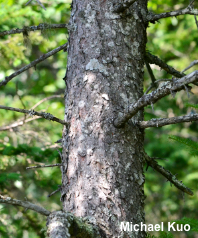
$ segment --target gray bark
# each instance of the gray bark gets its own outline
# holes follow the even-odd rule
[[[67,214],[63,213],[65,212],[57,211],[59,212],[54,212],[49,215],[47,220],[47,224],[46,224],[48,228],[47,233],[48,233],[48,237],[53,238],[69,238],[71,237],[69,233],[69,229],[68,229],[70,225],[68,221]]]
[[[63,142],[62,193],[63,211],[72,213],[77,216],[95,218],[101,233],[101,237],[145,237],[145,232],[136,232],[124,233],[120,231],[119,222],[128,221],[137,224],[144,221],[144,193],[143,189],[144,181],[142,153],[143,149],[144,131],[136,126],[130,119],[123,128],[115,128],[113,122],[117,115],[128,113],[128,106],[138,100],[143,94],[143,78],[144,56],[146,40],[146,27],[144,22],[147,12],[147,0],[138,0],[121,14],[114,13],[113,7],[116,1],[108,0],[73,0],[70,24],[70,35],[69,39],[67,72],[65,78],[67,87],[65,95],[65,119],[70,125],[63,130]],[[134,116],[133,120],[143,121],[143,108]]]

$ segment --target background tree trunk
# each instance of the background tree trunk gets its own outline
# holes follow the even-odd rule
[[[70,124],[63,132],[63,160],[65,164],[62,170],[62,198],[64,211],[69,211],[80,217],[88,216],[95,220],[103,232],[103,237],[126,237],[120,230],[119,222],[128,221],[137,224],[144,221],[144,194],[143,187],[144,183],[143,164],[141,153],[143,149],[144,131],[135,126],[131,119],[122,129],[115,128],[113,122],[116,117],[128,110],[128,106],[142,96],[143,92],[144,57],[146,41],[146,26],[143,21],[147,11],[147,0],[139,0],[123,13],[119,14],[113,13],[113,0],[73,0],[70,23],[70,35],[69,39],[67,72],[65,78],[67,89],[65,95],[65,118]],[[131,232],[130,237],[144,237],[144,232]],[[132,120],[143,120],[143,111],[140,111]],[[66,169],[68,159],[68,170]]]

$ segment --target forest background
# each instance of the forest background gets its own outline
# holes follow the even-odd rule
[[[42,206],[51,211],[61,209],[60,192],[48,197],[53,191],[57,190],[61,184],[61,175],[59,167],[30,170],[25,170],[28,166],[60,163],[60,159],[57,149],[62,150],[55,142],[62,137],[62,125],[42,119],[35,119],[13,111],[0,110],[0,194],[21,200],[26,200]],[[188,187],[192,188],[194,192],[193,197],[184,194],[165,180],[163,176],[154,172],[150,167],[145,173],[146,178],[145,193],[147,197],[145,201],[146,223],[154,224],[171,221],[187,217],[198,219],[198,214],[196,210],[198,206],[198,157],[191,154],[187,147],[168,138],[171,136],[177,136],[198,141],[197,133],[198,123],[194,122],[167,126],[160,128],[146,129],[145,138],[145,150],[150,156],[164,158],[159,163],[174,174]],[[42,24],[49,25],[41,31],[30,32],[28,37],[19,34],[0,37],[0,81],[22,67],[46,53],[67,42],[68,33],[66,28],[53,30],[49,24],[68,23],[70,13],[71,0],[55,0],[41,1],[45,5],[46,11],[37,4],[32,3],[25,7],[27,0],[12,1],[14,0],[4,1],[0,0],[0,13],[1,19],[0,32],[13,29]],[[48,112],[59,118],[64,119],[64,97],[65,83],[63,79],[66,69],[68,53],[61,51],[46,60],[38,64],[36,68],[31,68],[9,82],[7,86],[0,88],[0,104],[7,106],[25,109],[30,109],[36,106],[36,110]],[[198,50],[198,30],[193,16],[185,15],[177,17],[162,19],[155,24],[149,24],[147,50],[151,53],[160,57],[167,63],[180,71],[187,67],[193,60],[197,60]],[[0,204],[0,237],[32,238],[45,237],[45,218],[32,211],[25,211],[23,208]],[[178,92],[174,99],[170,96],[166,97],[155,104],[153,109],[149,105],[145,110],[145,119],[148,120],[155,117],[170,117],[190,114],[194,109],[185,104],[198,104],[198,87],[194,87],[192,91],[194,94],[189,97],[185,91]],[[170,0],[151,0],[148,5],[150,10],[157,13],[185,8],[189,3],[183,0],[174,3]],[[167,78],[171,79],[173,77],[155,65],[151,66],[156,79]],[[180,233],[176,232],[173,237],[198,237],[196,232]],[[146,91],[150,84],[150,77],[145,66],[145,78],[144,87]],[[198,69],[195,65],[188,73]],[[16,121],[20,126],[15,127]]]

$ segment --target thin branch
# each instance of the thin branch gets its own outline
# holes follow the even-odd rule
[[[146,61],[145,60],[146,67],[149,74],[152,82],[148,89],[146,90],[145,94],[146,94],[153,88],[157,88],[156,79],[151,68],[149,63]]]
[[[172,83],[172,79],[160,79],[155,81],[156,85],[160,82],[166,82],[171,81]],[[144,95],[148,93],[153,87],[152,83],[145,92]]]
[[[191,1],[190,2],[189,6],[193,7],[193,4],[195,0],[191,0],[193,1],[188,0]]]
[[[138,0],[122,0],[122,3],[116,3],[114,6],[114,10],[113,11],[117,13],[119,13],[123,12],[127,9],[136,1]]]
[[[195,114],[191,115],[183,116],[167,118],[152,119],[148,121],[142,121],[137,123],[141,128],[156,127],[160,127],[172,124],[182,123],[184,122],[188,122],[197,121],[198,119],[198,114]]]
[[[54,98],[61,98],[64,96],[60,95],[54,95],[47,97],[41,100],[37,103],[31,108],[33,110],[37,107],[44,102],[48,100],[50,100]]]
[[[63,139],[62,141],[62,138],[60,139],[53,143],[62,143]],[[59,154],[60,154],[60,153],[59,152]],[[62,157],[62,154],[61,155]]]
[[[144,152],[144,157],[149,166],[150,166],[154,169],[160,173],[169,181],[176,187],[182,191],[192,196],[193,194],[193,192],[187,187],[182,183],[182,181],[177,180],[176,176],[174,175],[169,171],[164,168],[165,167],[160,166],[154,158],[150,157]]]
[[[194,16],[195,22],[198,30],[198,21],[196,16]]]
[[[26,6],[30,3],[31,3],[32,0],[30,0],[24,5]]]
[[[36,211],[36,212],[46,216],[49,216],[50,214],[50,212],[42,207],[34,204],[27,201],[24,201],[13,199],[9,197],[5,197],[1,195],[0,196],[0,203],[13,204],[11,205],[21,206],[27,209],[30,209]]]
[[[42,118],[42,117],[39,116],[37,117],[26,119],[24,121],[24,117],[23,119],[19,119],[19,120],[9,125],[0,127],[0,131],[4,131],[9,130],[16,128],[20,126],[23,126],[24,124],[29,122],[35,120]],[[48,100],[55,98],[60,98],[63,96],[59,95],[53,95],[48,97],[47,97],[41,100],[37,103],[30,109],[34,110],[37,107],[42,103]]]
[[[175,17],[180,15],[184,15],[188,14],[193,15],[198,15],[198,10],[196,9],[194,9],[189,6],[187,8],[178,10],[176,11],[172,11],[159,14],[154,14],[150,12],[147,16],[147,21],[154,22],[159,20],[163,18],[171,17]]]
[[[67,43],[63,44],[65,45],[60,46],[57,48],[41,56],[39,57],[41,58],[34,60],[36,61],[33,61],[29,64],[23,67],[14,73],[9,76],[5,77],[5,79],[4,80],[0,82],[0,87],[4,85],[4,86],[13,78],[22,73],[30,68],[35,66],[39,63],[43,61],[51,56],[56,53],[66,48],[67,47]]]
[[[46,10],[46,9],[42,3],[38,0],[36,0],[39,5],[45,10]]]
[[[170,94],[172,94],[172,95],[176,92],[181,90],[184,89],[184,85],[187,85],[194,82],[198,79],[198,71],[195,71],[179,79],[174,79],[174,82],[170,83],[168,82],[163,85],[163,86],[152,92],[150,94],[144,95],[136,102],[135,103],[130,105],[129,108],[128,113],[126,113],[117,117],[114,122],[115,127],[121,127],[140,110],[145,107],[149,105],[153,104],[162,98]]]
[[[146,52],[145,59],[148,63],[157,65],[162,69],[166,71],[168,73],[178,78],[184,77],[186,75],[183,73],[185,70],[181,72],[178,71],[169,65],[167,64],[162,60],[156,56],[151,54],[152,53]],[[198,86],[198,84],[194,82],[195,85]],[[149,90],[151,90],[152,86],[151,88],[149,87],[150,88]],[[157,80],[156,83],[158,82]],[[148,93],[148,89],[147,92]]]
[[[196,60],[192,62],[191,61],[190,65],[183,70],[182,73],[186,71],[195,65],[197,65],[198,64],[198,60]]]
[[[42,3],[38,0],[36,0],[39,5],[45,10],[46,10],[46,9]],[[26,6],[33,1],[31,0],[30,0],[24,5]]]
[[[51,193],[51,194],[48,195],[48,197],[50,197],[60,191],[61,191],[61,186],[59,186],[59,188]]]
[[[21,29],[12,29],[8,31],[6,31],[0,32],[0,36],[2,36],[14,34],[25,33],[27,32],[40,30],[55,29],[67,28],[69,26],[66,24],[53,24],[41,23],[37,26],[26,26]]]
[[[193,8],[194,8],[194,2],[195,0],[190,1],[190,0],[188,1],[190,2],[189,6]],[[198,21],[196,16],[194,16],[195,22],[198,30]]]
[[[56,163],[58,164],[44,165],[34,166],[30,167],[26,167],[27,170],[30,169],[45,168],[50,167],[55,167],[62,166],[62,164],[60,163]]]
[[[32,110],[22,109],[16,108],[4,106],[0,105],[0,109],[11,110],[9,111],[14,111],[22,113],[29,114],[31,116],[35,116],[33,115],[39,116],[45,119],[55,121],[59,123],[64,125],[68,125],[68,123],[56,117],[49,113],[41,112],[37,112],[31,109]]]
[[[150,66],[148,62],[146,61],[145,63],[149,74],[152,82],[153,87],[157,86],[156,85],[156,79]]]
[[[176,77],[180,78],[186,75],[182,73],[180,73],[180,72],[176,70],[172,67],[167,64],[162,60],[156,56],[151,54],[152,53],[146,52],[145,59],[148,63],[157,65],[168,73]]]
[[[35,120],[42,118],[43,117],[33,117],[35,118],[30,118],[25,120],[23,119],[13,123],[9,125],[0,127],[0,131],[4,131],[9,130],[16,128],[20,126],[23,126],[24,124],[29,122]]]

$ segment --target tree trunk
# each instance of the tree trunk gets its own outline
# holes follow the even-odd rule
[[[73,0],[70,23],[67,72],[65,78],[67,87],[65,95],[66,99],[65,120],[71,124],[63,130],[63,156],[64,166],[62,170],[62,193],[63,209],[81,217],[87,216],[99,226],[102,237],[145,237],[145,232],[121,232],[119,224],[123,221],[139,224],[144,221],[144,194],[143,187],[144,183],[143,164],[141,153],[143,149],[144,131],[135,125],[134,120],[143,120],[143,110],[121,128],[116,128],[113,123],[115,118],[128,110],[128,106],[142,96],[143,90],[144,59],[146,40],[146,26],[144,21],[147,11],[147,0],[139,0],[123,12],[118,14],[113,12],[114,0]]]

